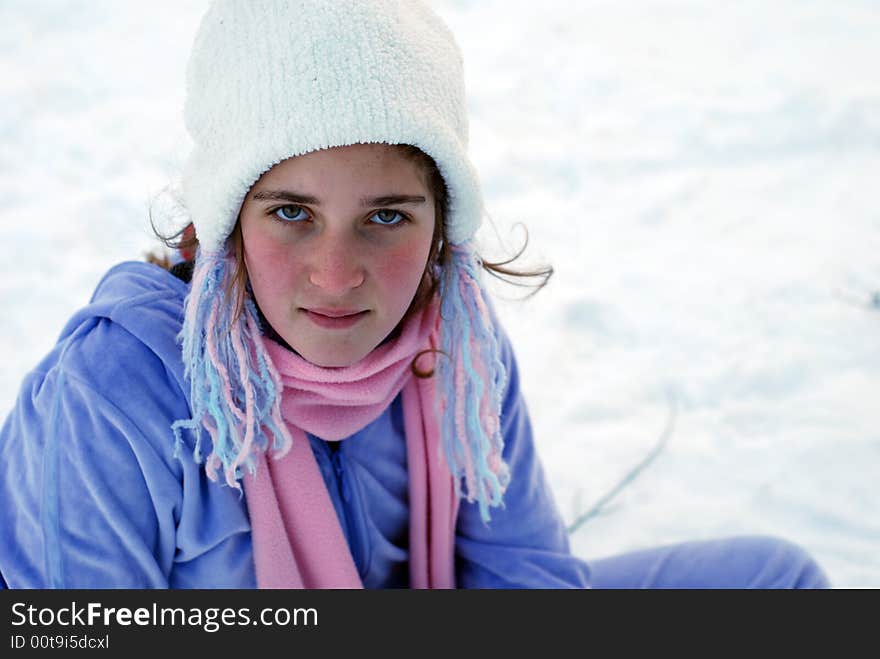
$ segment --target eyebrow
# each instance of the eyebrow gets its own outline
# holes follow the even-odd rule
[[[287,190],[262,190],[254,193],[251,199],[259,201],[285,201],[298,204],[307,204],[321,206],[320,200],[315,197]],[[361,206],[366,207],[396,205],[419,204],[426,202],[426,197],[418,195],[407,195],[395,194],[375,197],[365,197],[360,200]]]

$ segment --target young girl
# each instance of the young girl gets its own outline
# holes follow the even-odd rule
[[[179,245],[184,259],[169,270],[150,263],[123,262],[106,273],[89,304],[70,320],[53,350],[28,376],[0,437],[3,476],[0,480],[0,574],[4,586],[19,588],[415,587],[808,587],[828,585],[819,567],[798,547],[773,538],[743,538],[679,545],[609,558],[589,565],[573,555],[535,448],[512,347],[481,284],[481,269],[513,274],[511,270],[482,262],[472,244],[483,213],[478,179],[467,155],[467,117],[460,53],[447,27],[423,4],[409,0],[219,2],[213,3],[200,26],[189,64],[185,120],[194,145],[182,178],[182,199],[191,223]]]

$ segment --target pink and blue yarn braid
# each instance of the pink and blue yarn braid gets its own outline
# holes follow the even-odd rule
[[[184,324],[177,338],[181,341],[185,376],[190,382],[192,419],[177,420],[172,425],[175,441],[175,456],[183,444],[182,430],[190,430],[196,438],[193,455],[196,462],[202,462],[201,429],[206,429],[212,441],[212,449],[205,462],[206,474],[213,480],[217,481],[217,470],[222,468],[226,484],[243,492],[238,480],[243,476],[243,468],[253,475],[256,471],[255,450],[266,451],[269,447],[269,435],[273,438],[272,448],[276,458],[284,455],[290,448],[291,438],[281,415],[280,407],[282,387],[280,377],[266,352],[253,302],[247,297],[240,317],[233,323],[234,305],[230,304],[225,293],[235,268],[235,258],[228,252],[206,253],[198,250],[190,290],[185,302]]]
[[[455,482],[456,494],[461,497],[461,481],[465,484],[467,502],[478,502],[482,519],[485,523],[490,520],[489,508],[502,505],[504,492],[510,480],[509,467],[504,463],[502,455],[504,445],[500,425],[502,394],[506,385],[507,373],[501,358],[499,345],[480,283],[481,266],[471,244],[450,245],[452,260],[440,280],[441,314],[441,349],[453,360],[439,359],[441,427],[445,457]]]
[[[269,449],[269,435],[273,438],[272,450],[276,458],[288,452],[292,441],[279,411],[283,384],[264,347],[255,305],[247,296],[241,317],[233,323],[234,310],[224,295],[236,263],[230,253],[205,253],[198,251],[190,291],[186,299],[184,323],[177,340],[182,341],[185,376],[190,382],[192,418],[173,422],[176,456],[184,443],[182,432],[189,429],[196,437],[193,455],[196,462],[202,462],[201,429],[207,430],[213,446],[205,461],[206,474],[214,481],[221,467],[228,485],[242,491],[239,481],[244,469],[253,474],[256,470],[255,451]],[[507,375],[479,280],[481,266],[470,244],[463,246],[451,246],[452,260],[440,279],[441,311],[441,348],[453,361],[438,360],[440,428],[446,461],[454,479],[456,495],[462,497],[462,480],[468,502],[478,502],[482,520],[490,521],[489,508],[500,506],[510,477],[508,466],[502,461],[503,443],[500,427],[502,397]]]

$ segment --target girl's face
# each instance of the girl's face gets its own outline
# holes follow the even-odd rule
[[[349,366],[367,355],[397,326],[415,296],[427,264],[435,223],[434,202],[419,166],[388,144],[358,144],[316,151],[281,162],[262,175],[247,194],[240,212],[245,264],[256,301],[271,326],[302,357],[315,364],[327,367]]]

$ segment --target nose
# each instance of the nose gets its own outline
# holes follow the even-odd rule
[[[319,288],[329,296],[343,296],[350,290],[358,287],[364,282],[365,276],[362,250],[358,248],[357,242],[330,232],[320,238],[314,243],[309,274],[309,280],[311,284]]]

